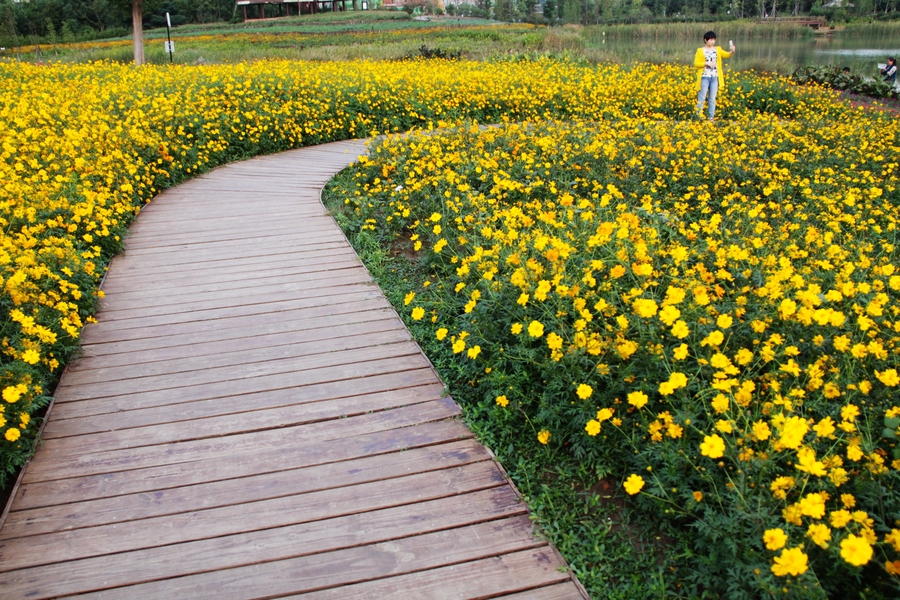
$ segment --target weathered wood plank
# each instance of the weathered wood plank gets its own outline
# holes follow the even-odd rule
[[[417,598],[446,599],[471,598],[488,598],[506,593],[526,590],[551,583],[567,581],[571,577],[560,569],[565,567],[551,550],[544,547],[461,564],[352,585],[343,586],[296,596],[282,596],[286,598],[344,598],[383,600],[394,599],[407,600],[413,589]]]
[[[27,567],[167,545],[331,518],[357,513],[362,505],[371,510],[431,500],[506,485],[505,477],[493,462],[478,462],[464,466],[344,487],[259,501],[248,505],[236,505],[168,515],[121,523],[108,524],[70,531],[64,531],[0,541],[0,571],[9,571]]]
[[[122,319],[114,326],[110,322],[102,321],[85,328],[82,338],[86,344],[101,343],[141,338],[150,338],[208,329],[211,320],[225,327],[233,326],[236,322],[229,320],[235,317],[249,317],[278,319],[287,311],[298,311],[294,316],[301,316],[298,309],[303,309],[302,316],[306,318],[315,318],[373,308],[382,308],[391,306],[376,288],[353,281],[344,286],[320,288],[315,293],[320,295],[297,299],[291,294],[268,295],[258,303],[231,306],[227,303],[212,303],[195,305],[193,310],[142,318],[135,314],[130,320]]]
[[[239,394],[228,394],[230,384],[199,386],[188,388],[177,388],[177,396],[173,390],[151,392],[58,404],[53,408],[67,418],[105,415],[111,413],[151,408],[164,407],[174,411],[189,411],[196,406],[200,410],[205,406],[197,401],[216,401],[227,402],[229,397],[263,406],[273,404],[280,406],[290,404],[292,398],[305,396],[306,387],[332,383],[347,386],[364,377],[379,375],[390,375],[397,378],[396,389],[405,387],[408,380],[403,373],[429,368],[423,356],[414,354],[409,356],[376,360],[348,365],[336,365],[297,374],[282,374],[246,380]],[[417,381],[420,375],[412,375]]]
[[[54,453],[52,448],[42,450],[30,463],[23,479],[24,483],[93,475],[221,457],[252,450],[265,451],[288,447],[299,439],[307,443],[326,441],[374,431],[397,428],[456,416],[460,412],[458,407],[449,397],[439,400],[329,422],[217,438],[130,449],[124,448],[112,451],[75,455]]]
[[[418,345],[409,341],[406,332],[394,330],[380,333],[373,333],[366,339],[358,340],[362,343],[375,342],[375,346],[354,347],[351,341],[357,338],[342,338],[333,345],[334,349],[323,353],[258,362],[180,373],[175,376],[164,374],[122,380],[111,386],[107,382],[87,383],[73,387],[59,387],[56,393],[56,402],[65,402],[96,399],[169,390],[174,394],[181,396],[183,390],[205,385],[207,392],[214,390],[221,396],[233,395],[259,390],[254,379],[287,374],[296,376],[304,372],[327,367],[418,355]],[[189,391],[182,401],[198,398]],[[349,345],[349,349],[337,349],[342,345]]]
[[[388,577],[470,561],[490,556],[540,547],[541,543],[531,538],[533,527],[526,517],[513,517],[507,519],[410,537],[309,556],[259,564],[116,589],[80,597],[87,598],[157,599],[214,597],[223,600],[240,600],[257,596],[262,588],[269,597],[336,587],[377,578]],[[419,595],[408,588],[407,594]]]
[[[585,597],[575,585],[571,582],[564,583],[540,587],[525,591],[501,596],[497,597],[506,600],[583,600]]]
[[[433,385],[428,388],[418,387],[353,397],[340,400],[323,401],[306,404],[293,404],[271,409],[260,409],[249,404],[245,405],[245,411],[197,419],[185,420],[75,436],[48,438],[44,442],[49,452],[73,454],[184,442],[286,427],[292,427],[365,414],[369,412],[407,406],[440,399],[444,392],[442,386]]]
[[[525,508],[508,485],[467,494],[349,515],[326,520],[190,542],[93,558],[86,558],[0,573],[0,587],[8,598],[46,598],[110,588],[239,566],[348,548],[522,514]]]
[[[131,379],[165,375],[170,376],[208,369],[252,364],[258,362],[267,362],[404,341],[409,341],[409,333],[394,320],[379,320],[330,328],[331,336],[314,336],[311,340],[302,333],[285,334],[278,337],[266,336],[276,343],[254,349],[247,348],[242,344],[232,344],[231,348],[215,354],[202,355],[191,353],[192,358],[183,358],[117,367],[97,368],[70,372],[57,389],[83,385],[125,381]]]
[[[155,491],[11,512],[0,533],[1,540],[103,525],[109,523],[121,523],[230,505],[245,504],[273,498],[337,488],[460,466],[492,459],[484,447],[470,439],[445,444],[347,460],[339,462],[253,475],[247,477]]]
[[[311,445],[292,443],[272,449],[250,449],[190,462],[101,474],[37,482],[26,482],[20,489],[13,511],[78,502],[121,495],[146,493],[154,494],[160,490],[239,478],[297,468],[312,466],[439,444],[472,437],[471,432],[456,420],[444,420],[413,425],[397,430],[387,429],[371,433],[367,432],[321,441]]]
[[[64,437],[198,420],[213,417],[291,407],[292,411],[302,412],[305,418],[313,420],[343,409],[345,415],[354,414],[363,407],[370,410],[387,408],[389,404],[402,405],[407,395],[416,394],[429,398],[444,393],[444,386],[436,381],[432,370],[426,366],[419,369],[388,373],[378,372],[371,376],[246,395],[183,403],[176,406],[166,405],[143,409],[123,410],[67,419],[55,418],[46,424],[43,434],[45,440]],[[308,405],[298,409],[295,405]]]
[[[346,291],[354,298],[347,302],[335,302],[329,311],[320,305],[309,307],[306,300],[277,302],[246,307],[234,307],[197,313],[193,320],[185,320],[179,323],[167,324],[147,325],[139,330],[130,329],[116,330],[94,330],[101,323],[89,325],[86,329],[88,341],[83,341],[83,353],[92,356],[122,352],[189,345],[195,343],[226,340],[246,337],[249,323],[256,330],[263,332],[271,331],[268,327],[283,322],[289,327],[301,328],[304,322],[310,323],[310,328],[327,327],[333,324],[336,317],[344,322],[366,312],[382,315],[393,310],[389,303],[373,289],[360,290],[354,286]],[[211,328],[209,321],[215,321],[215,328]]]

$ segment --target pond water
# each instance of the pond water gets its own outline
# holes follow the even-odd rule
[[[738,52],[725,63],[731,69],[738,70],[748,68],[766,69],[768,64],[775,71],[775,63],[791,63],[794,68],[811,65],[826,65],[847,66],[856,74],[878,76],[877,64],[886,62],[887,56],[894,56],[900,59],[900,43],[895,37],[887,36],[879,38],[837,32],[827,35],[819,35],[797,39],[771,39],[757,38],[741,39],[737,36],[730,36],[725,26],[718,33],[718,44],[727,48],[729,38],[734,40]],[[648,60],[655,56],[660,60],[685,64],[692,63],[696,48],[702,45],[702,31],[698,36],[698,43],[689,43],[682,39],[626,39],[614,38],[601,42],[600,46],[619,56],[635,55],[640,60]]]

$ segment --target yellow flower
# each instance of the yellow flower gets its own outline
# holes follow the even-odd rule
[[[890,387],[894,387],[900,384],[900,378],[896,369],[889,369],[882,372],[875,371],[876,378],[880,381],[885,385]]]
[[[818,438],[832,438],[835,431],[834,420],[829,416],[819,421],[813,428]]]
[[[39,353],[33,349],[29,349],[21,355],[21,360],[29,364],[35,364],[39,362],[40,358]]]
[[[519,335],[522,331],[524,326],[520,323],[514,323],[511,327],[511,333],[514,335]]]
[[[683,339],[689,335],[690,331],[686,323],[681,320],[676,321],[671,330],[671,334],[675,337],[679,339]]]
[[[758,421],[753,424],[753,432],[756,438],[761,441],[768,439],[771,435],[771,431],[768,424],[763,421]]]
[[[840,546],[841,550],[840,554],[843,559],[850,564],[856,566],[862,566],[868,563],[873,554],[873,548],[865,538],[857,536],[851,533],[841,542]]]
[[[441,341],[445,339],[448,333],[448,329],[446,328],[440,328],[435,332],[436,338],[440,341]]]
[[[822,493],[809,493],[798,503],[802,514],[816,519],[820,519],[824,517],[825,513],[825,501],[821,494]]]
[[[730,401],[728,397],[723,394],[718,394],[711,402],[711,406],[716,414],[721,414],[727,411],[730,407]]]
[[[495,400],[496,404],[502,407],[506,407],[508,405],[509,401],[505,395],[499,395],[501,396],[497,396]]]
[[[22,396],[22,392],[19,386],[7,386],[3,391],[2,395],[4,400],[9,403],[13,403],[17,401]]]
[[[677,319],[681,316],[681,311],[675,307],[671,305],[666,305],[659,313],[659,318],[664,324],[668,326],[672,326]]]
[[[717,326],[721,329],[726,329],[730,328],[733,323],[733,319],[730,315],[724,314],[718,317],[716,322]]]
[[[21,435],[20,431],[16,428],[9,428],[5,433],[5,439],[10,442],[14,442],[19,439],[20,435]]]
[[[454,353],[457,354],[461,353],[466,347],[466,342],[462,339],[458,339],[455,343],[454,341],[452,348]]]
[[[797,449],[800,445],[809,428],[805,420],[797,416],[793,416],[785,421],[779,441],[784,447],[792,449]]]
[[[583,400],[587,399],[592,395],[593,391],[592,387],[586,384],[581,383],[577,388],[576,391],[577,396]]]
[[[409,305],[415,297],[415,292],[410,291],[404,298],[404,305]]]
[[[721,432],[726,434],[730,434],[733,430],[732,426],[730,422],[726,420],[720,420],[716,422],[716,429]]]
[[[540,430],[537,436],[538,441],[542,444],[547,445],[551,437],[551,433],[547,430]]]
[[[627,399],[628,403],[634,406],[639,409],[646,405],[648,401],[648,396],[644,393],[640,391],[635,391],[630,393],[629,392]]]
[[[705,436],[703,442],[700,447],[701,454],[712,459],[720,458],[724,455],[725,445],[724,440],[716,434],[711,435],[713,436]]]
[[[642,477],[636,474],[632,474],[624,483],[624,488],[626,492],[630,495],[634,495],[640,492],[644,486],[645,482]]]
[[[601,428],[601,423],[595,420],[590,420],[586,425],[585,430],[589,436],[596,436],[600,432]]]
[[[781,577],[789,575],[797,576],[806,572],[808,568],[808,556],[798,547],[783,550],[781,555],[775,558],[771,570],[777,576]]]
[[[673,353],[673,357],[677,360],[684,360],[688,355],[688,348],[687,344],[682,343],[680,346],[676,347]]]
[[[832,511],[829,516],[829,520],[831,525],[836,528],[842,528],[849,522],[852,520],[852,516],[850,512],[843,509]]]
[[[692,495],[694,499],[697,503],[701,502],[703,498],[703,495],[702,491],[694,491]]]
[[[778,550],[784,547],[788,538],[784,531],[780,528],[765,530],[763,540],[766,548],[770,550]]]
[[[853,421],[859,416],[860,412],[859,408],[856,406],[851,404],[846,406],[841,409],[841,416],[843,420],[849,421]]]
[[[611,419],[614,413],[613,409],[607,408],[602,408],[597,412],[596,419],[601,422]]]
[[[419,307],[415,307],[412,311],[411,315],[413,320],[421,320],[424,316],[425,312],[423,308]]]
[[[718,347],[723,343],[724,339],[724,335],[720,330],[715,330],[708,335],[705,339],[701,341],[701,346],[705,346],[708,345],[712,347]]]
[[[654,300],[641,298],[634,300],[632,307],[635,313],[639,316],[645,318],[652,318],[657,312],[658,308],[657,304]]]
[[[476,345],[472,347],[467,351],[467,356],[471,359],[476,359],[479,354],[481,350],[480,346]]]
[[[528,332],[530,336],[534,338],[538,338],[542,336],[544,332],[544,327],[539,321],[533,320],[528,327]]]

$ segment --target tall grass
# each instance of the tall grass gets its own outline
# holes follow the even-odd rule
[[[763,23],[755,21],[734,20],[726,23],[720,22],[697,22],[687,23],[602,25],[584,27],[584,36],[592,43],[600,42],[603,37],[665,39],[685,39],[696,40],[703,31],[721,29],[727,27],[729,34],[737,38],[771,38],[794,39],[814,36],[811,27],[781,22]]]

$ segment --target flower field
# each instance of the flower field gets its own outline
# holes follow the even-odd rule
[[[478,404],[483,419],[528,438],[517,452],[563,452],[601,478],[611,476],[639,508],[672,522],[684,532],[709,596],[862,597],[895,597],[900,591],[900,448],[896,447],[900,414],[900,266],[897,259],[898,150],[895,126],[886,131],[879,118],[845,109],[824,95],[770,116],[753,110],[752,96],[731,94],[733,121],[715,126],[662,118],[659,97],[635,98],[635,111],[623,119],[570,123],[546,122],[482,130],[472,127],[423,138],[387,138],[334,194],[349,232],[411,256],[420,273],[395,300],[413,328],[439,359],[446,375],[464,383],[454,393]]]
[[[731,77],[719,108],[719,127],[691,120],[694,77],[689,68],[645,65],[632,70],[543,60],[538,62],[266,63],[195,67],[126,67],[104,63],[44,66],[0,63],[0,219],[4,219],[0,263],[2,346],[0,357],[0,480],[28,459],[40,410],[96,306],[105,264],[121,247],[128,222],[158,191],[225,162],[314,143],[413,129],[454,128],[424,137],[387,138],[341,187],[342,219],[357,242],[375,243],[410,257],[417,271],[407,288],[387,290],[447,370],[446,379],[468,382],[469,393],[456,396],[530,452],[574,459],[597,479],[614,481],[644,514],[660,514],[683,530],[710,596],[721,596],[717,576],[738,590],[813,596],[859,589],[863,580],[873,596],[894,597],[900,562],[900,509],[897,492],[898,362],[900,271],[896,271],[897,127],[876,113],[854,111],[825,91],[795,87],[779,79],[741,74]],[[531,123],[481,131],[474,123]],[[590,586],[590,568],[570,559]]]

